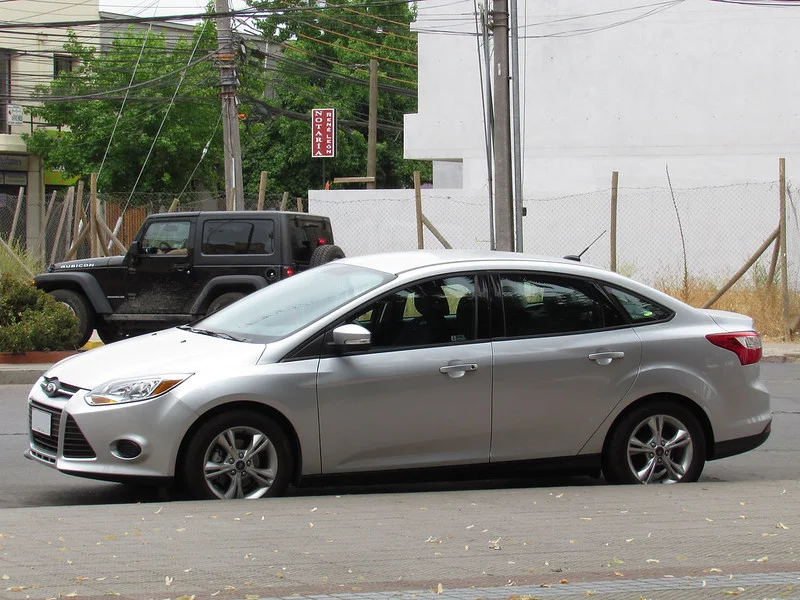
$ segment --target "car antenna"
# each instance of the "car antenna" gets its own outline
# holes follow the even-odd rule
[[[580,262],[583,255],[608,231],[605,230],[590,243],[580,254],[576,255],[567,255],[563,257],[565,259]]]

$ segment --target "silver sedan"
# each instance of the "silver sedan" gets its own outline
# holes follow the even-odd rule
[[[118,342],[70,358],[50,368],[29,394],[30,439],[27,457],[68,474],[114,481],[175,482],[196,498],[253,498],[278,495],[307,477],[400,470],[469,468],[480,474],[544,465],[566,472],[601,473],[613,483],[668,483],[698,480],[705,462],[754,449],[769,437],[771,420],[769,396],[758,374],[762,343],[749,316],[696,309],[644,285],[605,270],[569,261],[490,252],[421,251],[343,259],[275,283],[194,324]]]

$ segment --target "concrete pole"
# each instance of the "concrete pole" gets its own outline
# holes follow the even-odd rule
[[[513,167],[514,181],[513,188],[515,235],[515,252],[523,252],[523,218],[524,214],[523,203],[521,131],[520,92],[520,70],[518,34],[517,0],[510,0],[510,24],[511,58],[512,110],[513,140]]]
[[[495,161],[495,211],[496,249],[502,251],[514,251],[514,229],[512,183],[512,160],[510,126],[509,57],[509,49],[508,0],[495,0],[493,13],[494,29],[494,108],[495,122],[494,139]]]
[[[231,32],[229,16],[224,14],[216,18],[218,41],[218,57],[220,68],[220,79],[222,106],[225,181],[226,189],[226,199],[232,199],[232,210],[244,210],[241,156],[237,102],[236,98],[238,81],[235,63],[235,54]],[[215,0],[217,13],[225,13],[229,11],[228,0]]]
[[[367,177],[376,177],[376,163],[377,139],[378,89],[377,85],[378,65],[378,61],[374,59],[370,59],[369,102],[368,129],[368,140]],[[366,184],[367,189],[376,189],[376,181]]]

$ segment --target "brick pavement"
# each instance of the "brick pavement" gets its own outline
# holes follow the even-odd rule
[[[302,496],[254,501],[187,502],[8,509],[0,512],[0,599],[117,597],[134,600],[220,599],[403,600],[426,598],[441,600],[512,600],[589,598],[800,598],[800,481],[777,482],[703,483],[672,486],[578,486],[554,488],[490,489],[435,492]]]

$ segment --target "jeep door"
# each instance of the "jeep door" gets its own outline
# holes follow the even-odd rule
[[[147,227],[139,241],[139,253],[130,258],[128,265],[126,299],[117,312],[133,314],[185,314],[190,300],[198,293],[197,284],[191,267],[193,250],[191,242],[194,228],[191,219],[178,218],[153,220]]]

